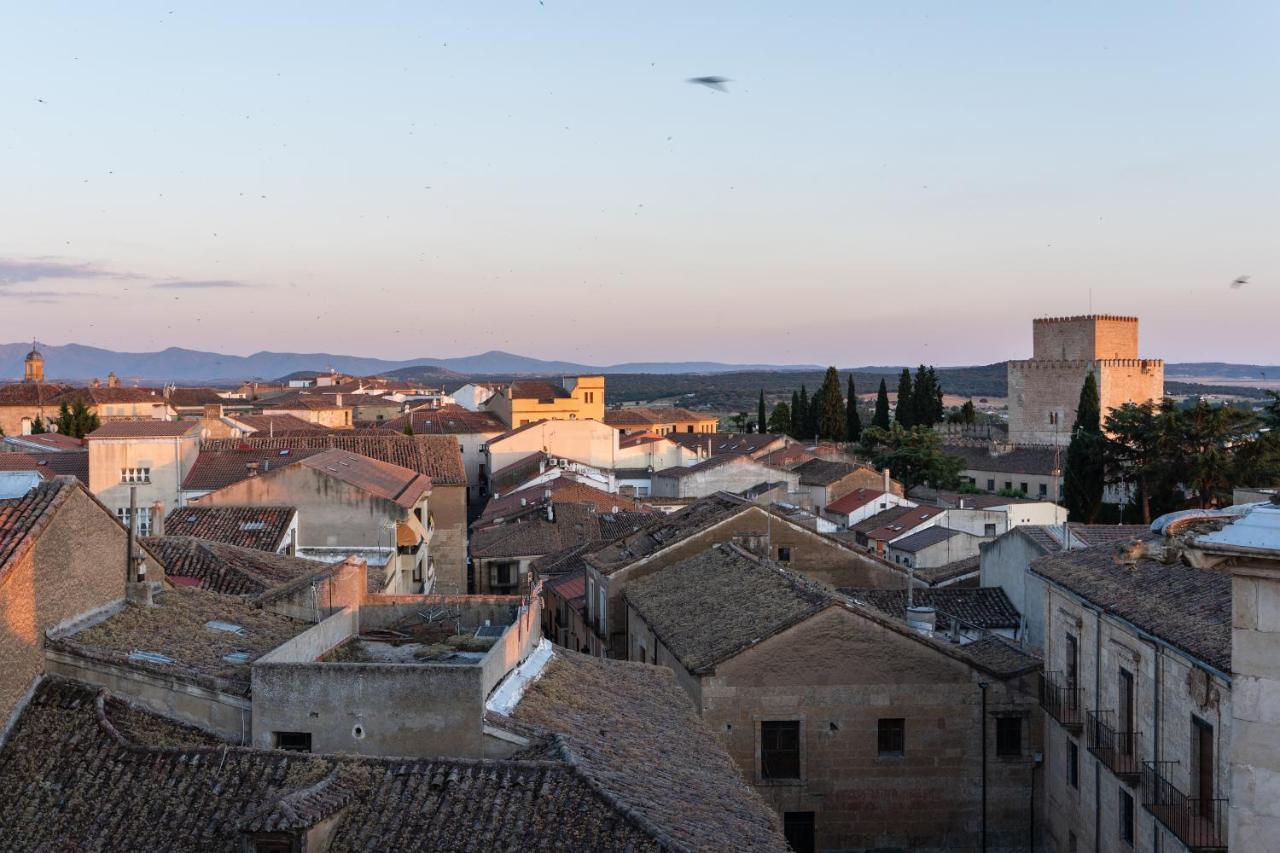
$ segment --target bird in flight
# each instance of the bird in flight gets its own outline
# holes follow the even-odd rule
[[[712,90],[728,93],[728,89],[724,84],[731,80],[721,76],[700,76],[686,79],[688,83],[704,86]]]
[[[1241,275],[1232,281],[1230,285],[1232,289],[1239,289],[1249,282],[1250,276],[1248,275]]]

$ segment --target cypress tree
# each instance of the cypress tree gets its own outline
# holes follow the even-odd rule
[[[32,421],[31,428],[31,434],[42,434],[47,431],[43,420],[39,415]]]
[[[914,399],[912,379],[910,369],[904,368],[899,380],[894,421],[907,429],[914,425]]]
[[[857,399],[853,375],[849,374],[848,381],[846,407],[846,431],[845,440],[849,442],[857,442],[861,440],[862,426],[857,407]]]
[[[804,439],[812,436],[808,431],[810,416],[810,402],[805,385],[802,383],[799,395],[798,407],[792,412],[792,421],[796,431],[796,438]]]
[[[758,407],[757,430],[760,434],[766,431],[767,418],[764,393],[762,388],[759,395]]]
[[[1101,430],[1100,399],[1096,378],[1091,370],[1083,383],[1068,449],[1064,474],[1064,497],[1071,519],[1086,523],[1094,523],[1101,509],[1105,482],[1105,438]]]
[[[791,402],[788,414],[788,425],[787,434],[794,438],[798,438],[799,417],[800,408],[798,392],[793,390]]]
[[[878,390],[874,413],[872,420],[872,425],[881,429],[888,430],[890,426],[889,405],[886,382],[882,377]]]
[[[834,440],[842,440],[845,432],[845,420],[844,403],[836,369],[833,365],[827,369],[822,385],[815,399],[815,435],[821,439]]]

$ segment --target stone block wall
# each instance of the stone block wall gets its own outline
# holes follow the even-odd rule
[[[1232,645],[1234,734],[1231,746],[1230,844],[1233,850],[1273,849],[1280,834],[1280,661],[1275,650],[1280,647],[1280,570],[1273,566],[1252,571],[1237,569],[1233,577],[1233,640]]]
[[[1070,317],[1040,318],[1033,320],[1033,355],[1038,360],[1071,360],[1136,359],[1138,355],[1138,318],[1109,315],[1085,315]]]

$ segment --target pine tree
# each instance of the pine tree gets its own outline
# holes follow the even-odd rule
[[[857,406],[857,397],[853,375],[849,374],[848,381],[846,407],[846,433],[845,440],[849,442],[860,442],[862,431],[862,426]]]
[[[795,436],[800,439],[807,439],[813,434],[808,431],[810,416],[810,403],[805,385],[801,384],[797,408],[793,410],[792,417],[793,425],[796,431]]]
[[[827,369],[822,385],[815,400],[817,404],[814,408],[815,416],[815,433],[818,438],[828,440],[843,440],[845,432],[845,416],[843,399],[836,368],[832,366]]]
[[[943,419],[942,393],[933,368],[920,365],[917,369],[911,403],[911,424],[931,427]]]
[[[758,405],[757,431],[761,433],[765,432],[767,420],[765,400],[763,388],[760,390]]]
[[[878,390],[874,413],[872,420],[872,425],[884,430],[888,430],[890,426],[889,403],[887,392],[886,381],[882,378]]]
[[[894,421],[907,429],[914,424],[914,401],[912,380],[910,370],[904,367],[899,380]]]
[[[74,425],[70,408],[65,400],[59,405],[59,412],[57,418],[52,422],[58,433],[69,436],[78,437],[74,435]]]
[[[1064,474],[1064,497],[1071,519],[1085,523],[1095,522],[1101,509],[1105,484],[1104,436],[1101,430],[1100,398],[1096,378],[1091,370],[1083,383],[1068,449]]]

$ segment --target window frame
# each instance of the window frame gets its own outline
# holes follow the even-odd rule
[[[1023,754],[1023,719],[1019,716],[1005,715],[996,717],[995,748],[997,757],[1006,758],[1021,758]],[[1010,726],[1017,726],[1012,730],[1016,734],[1016,738],[1009,734]],[[1016,743],[1010,743],[1011,740],[1016,740]]]
[[[905,758],[905,740],[906,733],[905,718],[878,718],[877,723],[877,758]]]
[[[759,753],[757,773],[761,783],[795,783],[803,780],[803,724],[801,720],[792,718],[760,720],[757,729],[757,741]],[[794,732],[794,747],[779,746],[777,742],[779,734]],[[781,753],[788,766],[777,768],[778,757],[769,758]],[[791,760],[794,760],[794,775],[785,775],[792,767]],[[768,746],[766,741],[771,738],[775,741],[772,746]],[[793,759],[785,758],[790,753],[794,754]],[[770,770],[770,763],[776,768],[776,772]]]

